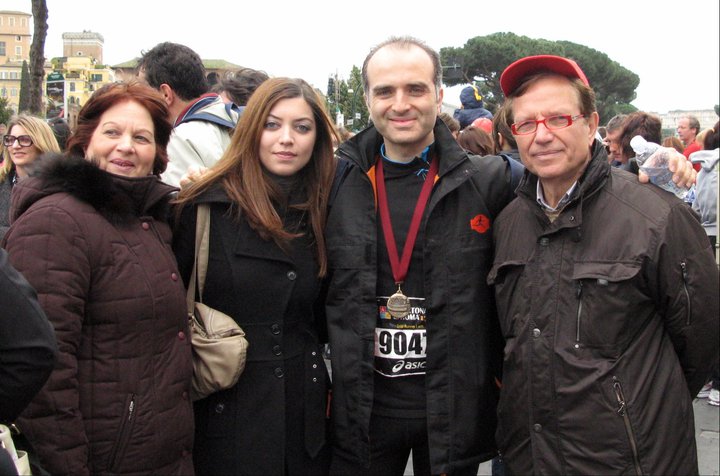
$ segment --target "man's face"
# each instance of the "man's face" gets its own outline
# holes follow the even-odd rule
[[[622,129],[618,129],[614,131],[608,131],[605,141],[607,145],[608,149],[608,155],[610,160],[613,161],[623,162],[622,149],[620,142],[619,142],[622,131]]]
[[[591,157],[590,150],[598,124],[599,117],[595,111],[590,116],[575,119],[571,125],[562,129],[550,130],[543,124],[538,124],[537,129],[534,133],[515,136],[523,163],[533,173],[539,177],[544,187],[551,187],[563,193],[580,177]],[[543,119],[555,115],[568,115],[575,116],[581,114],[578,92],[574,89],[569,80],[563,77],[551,76],[540,80],[532,85],[525,94],[512,100],[513,121],[517,124],[523,121]]]
[[[677,132],[679,137],[686,145],[693,141],[696,135],[695,130],[690,128],[689,122],[689,118],[681,118],[678,123]]]
[[[391,44],[377,51],[369,61],[367,69],[368,88],[369,92],[367,100],[371,119],[379,132],[384,138],[386,151],[390,157],[396,160],[409,159],[420,153],[422,149],[434,141],[433,128],[442,103],[443,92],[441,88],[437,93],[433,79],[433,63],[425,51],[414,45],[407,48],[399,48]]]

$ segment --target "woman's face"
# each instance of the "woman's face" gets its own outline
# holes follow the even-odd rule
[[[21,140],[28,140],[25,137],[32,139],[26,130],[20,125],[13,125],[7,134],[21,139],[15,141],[7,147],[11,160],[15,164],[18,175],[22,177],[26,176],[25,168],[33,163],[41,153],[33,141],[32,145],[26,146],[22,146],[20,143]]]
[[[280,100],[271,110],[266,120],[259,147],[259,154],[262,165],[270,172],[279,176],[292,176],[305,167],[310,161],[316,138],[317,128],[312,110],[304,98],[298,97]]]
[[[127,101],[113,105],[103,113],[85,152],[86,158],[98,164],[99,168],[113,174],[131,177],[143,177],[152,173],[153,165],[156,155],[156,146],[154,134],[154,124],[148,111],[141,105],[134,101]]]

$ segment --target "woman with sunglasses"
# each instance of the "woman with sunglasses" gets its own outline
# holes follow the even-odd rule
[[[33,164],[40,155],[49,152],[60,153],[60,148],[50,126],[43,119],[25,114],[20,114],[12,118],[8,124],[7,134],[2,137],[3,147],[2,153],[4,161],[0,167],[0,240],[4,236],[9,226],[9,212],[11,191],[17,181],[26,177],[29,173]]]

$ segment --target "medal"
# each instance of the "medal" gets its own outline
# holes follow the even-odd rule
[[[388,298],[386,308],[393,318],[404,318],[410,313],[410,300],[402,291],[399,282],[397,292]]]
[[[401,259],[399,256],[391,222],[387,197],[384,180],[384,175],[382,157],[376,164],[376,185],[378,196],[378,208],[393,276],[398,287],[396,292],[388,298],[386,307],[391,316],[395,318],[404,318],[411,312],[410,299],[401,291],[401,285],[408,272],[412,252],[418,232],[422,216],[433,187],[438,170],[438,160],[433,160],[416,203],[413,215]]]

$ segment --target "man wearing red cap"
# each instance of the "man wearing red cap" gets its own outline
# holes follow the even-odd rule
[[[510,474],[698,474],[692,404],[692,399],[708,377],[708,365],[718,353],[718,273],[703,229],[688,207],[672,194],[639,182],[636,176],[608,165],[606,152],[595,136],[599,120],[593,91],[582,69],[572,60],[548,55],[523,58],[510,65],[500,77],[514,136],[527,171],[516,192],[517,198],[506,207],[494,224],[496,255],[487,281],[494,285],[501,327],[505,338],[503,384],[498,411],[497,441]],[[684,158],[677,153],[671,168],[681,166]]]

